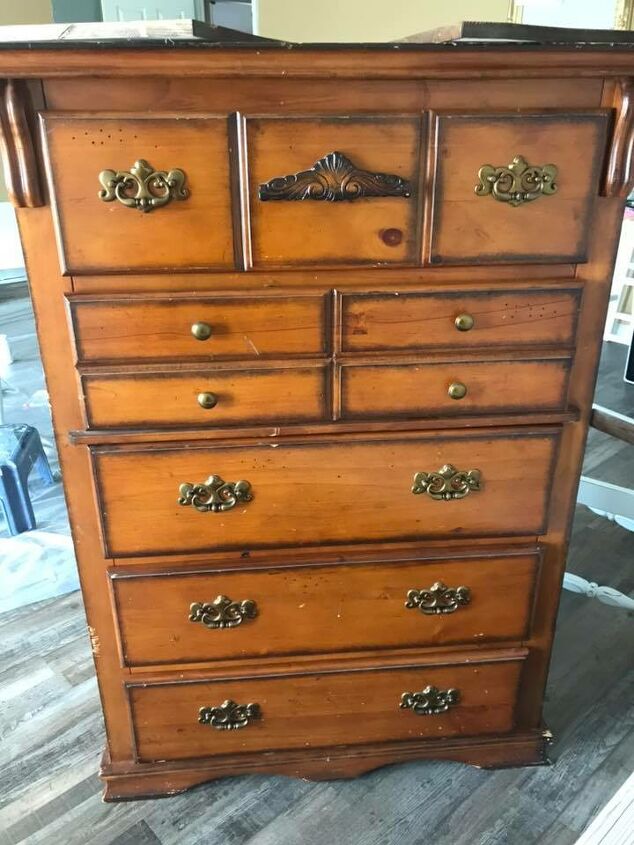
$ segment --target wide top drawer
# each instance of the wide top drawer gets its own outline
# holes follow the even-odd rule
[[[157,446],[95,449],[93,455],[106,556],[115,557],[231,550],[246,553],[252,549],[416,540],[434,537],[538,535],[545,531],[552,470],[558,438],[557,429],[484,430],[466,435],[436,431],[423,435],[360,439],[352,438],[264,442],[178,448]]]

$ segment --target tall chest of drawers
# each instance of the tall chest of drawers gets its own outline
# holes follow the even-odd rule
[[[107,746],[102,765],[106,800],[171,794],[213,778],[253,771],[338,779],[414,758],[447,759],[488,767],[541,764],[548,735],[542,720],[542,700],[624,196],[631,190],[631,84],[634,56],[628,49],[395,45],[335,47],[196,43],[70,44],[17,44],[1,49],[3,161],[24,244],[106,726]]]

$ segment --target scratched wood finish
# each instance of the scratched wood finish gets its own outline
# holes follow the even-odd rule
[[[540,534],[544,530],[548,495],[557,443],[556,433],[515,434],[491,431],[477,436],[448,437],[440,432],[426,438],[380,440],[373,442],[332,440],[313,445],[282,442],[200,448],[94,451],[94,461],[107,556],[121,557],[155,553],[298,546],[312,544],[400,540],[432,537]],[[201,483],[213,474],[233,483],[243,479],[251,483],[253,499],[223,513],[205,513],[178,504],[180,483]],[[448,462],[460,470],[480,469],[483,488],[455,501],[440,501],[411,492],[416,472],[435,472]],[[379,518],[389,507],[389,519]]]
[[[509,346],[517,348],[544,345],[570,346],[573,342],[580,302],[580,289],[571,288],[526,290],[509,288],[502,290],[493,286],[480,292],[455,290],[438,293],[405,290],[382,294],[368,293],[348,293],[341,296],[341,348],[347,352],[402,350],[426,348],[482,349]],[[465,331],[459,331],[455,321],[463,313],[473,318],[473,326]]]
[[[341,419],[458,415],[476,413],[518,412],[533,409],[562,409],[566,407],[567,385],[570,362],[568,358],[550,359],[491,360],[475,363],[469,360],[435,363],[426,363],[424,359],[412,363],[344,364],[341,368]],[[465,395],[453,399],[449,392],[456,385],[467,390]]]
[[[42,131],[47,153],[51,197],[57,220],[62,267],[69,273],[104,272],[189,266],[196,267],[230,268],[234,265],[230,196],[227,122],[224,116],[193,117],[185,114],[164,118],[140,115],[116,116],[77,115],[46,113],[42,120]],[[102,187],[97,177],[102,170],[127,171],[139,159],[145,159],[154,170],[181,169],[185,174],[189,197],[145,213],[122,205],[119,201],[103,202],[97,196]]]
[[[436,117],[437,162],[430,256],[431,263],[488,263],[532,261],[585,261],[587,257],[587,234],[595,198],[598,192],[609,114],[592,114],[515,115],[441,114]],[[514,208],[489,196],[476,196],[474,189],[479,184],[478,173],[482,166],[507,167],[516,156],[522,156],[531,165],[555,164],[558,169],[556,193],[520,205]]]
[[[480,735],[509,732],[514,724],[514,705],[522,658],[504,660],[504,651],[492,663],[468,659],[468,665],[399,667],[327,674],[311,673],[289,677],[248,679],[234,678],[208,683],[170,683],[128,688],[135,727],[136,748],[139,761],[172,760],[281,748],[308,748],[358,744],[363,742]],[[241,730],[218,730],[198,722],[198,708],[216,706],[228,699],[244,704],[252,702],[260,705],[262,716]],[[398,707],[403,692],[421,692],[430,684],[444,690],[459,689],[460,702],[445,713],[423,717]]]
[[[200,662],[284,654],[458,644],[481,644],[498,640],[520,640],[527,635],[539,554],[501,554],[485,558],[470,556],[459,561],[443,560],[396,562],[387,564],[325,566],[227,572],[156,573],[151,575],[128,573],[122,576],[119,566],[111,572],[125,664],[139,666],[166,663]],[[257,604],[257,616],[233,628],[211,629],[188,619],[191,602],[213,602],[219,594],[238,602],[249,599]],[[450,613],[426,614],[416,607],[406,607],[408,590],[428,590],[438,581],[451,588],[468,587],[471,599]]]
[[[149,360],[170,360],[180,359],[206,361],[228,359],[249,359],[275,356],[318,355],[327,349],[327,331],[324,296],[315,295],[217,297],[179,296],[163,297],[110,295],[101,297],[73,297],[68,300],[79,362]],[[206,340],[198,340],[192,333],[192,325],[200,322],[208,324],[211,334]]]
[[[423,153],[421,149],[422,126],[419,118],[410,117],[335,118],[323,115],[318,119],[248,119],[247,125],[254,267],[344,264],[419,264],[421,207],[419,185],[419,175]],[[311,169],[316,162],[335,150],[343,154],[357,167],[374,172],[392,174],[410,181],[412,195],[408,197],[363,197],[349,201],[259,201],[258,186],[272,179]],[[391,243],[385,233],[389,230],[398,231],[396,242]]]
[[[7,78],[29,76],[51,86],[42,138],[32,134],[38,172],[28,178],[47,187],[46,207],[18,209],[37,315],[105,716],[107,747],[103,768],[108,800],[177,792],[207,779],[240,772],[280,772],[307,777],[350,777],[386,763],[433,757],[489,766],[543,763],[542,704],[571,517],[590,410],[594,377],[624,196],[631,188],[631,121],[626,79],[634,73],[632,52],[624,49],[453,47],[355,47],[279,49],[101,49],[90,54],[66,44],[57,49],[1,50],[0,69]],[[138,763],[132,739],[136,726],[125,689],[133,679],[135,690],[223,684],[216,664],[122,667],[107,572],[116,568],[181,572],[225,560],[232,572],[257,560],[267,567],[381,563],[400,546],[411,560],[426,546],[441,548],[451,566],[468,550],[476,555],[538,542],[543,552],[517,689],[512,692],[513,729],[438,739],[363,740],[359,744],[231,753],[165,763]],[[376,365],[403,354],[400,365],[417,361],[420,349],[427,363],[498,360],[571,358],[567,412],[439,415],[433,429],[428,418],[316,422],[297,429],[272,424],[265,430],[246,425],[209,440],[203,427],[87,431],[79,378],[149,372],[159,363],[181,373],[220,360],[261,360],[256,368],[336,357],[340,364]],[[114,124],[164,127],[144,140],[172,153],[190,153],[198,172],[223,190],[197,192],[196,220],[178,229],[187,201],[145,215],[112,206],[94,232],[95,217],[64,204],[63,185],[73,185],[92,210],[94,165],[100,155],[97,137],[55,149],[54,132],[68,120],[104,129]],[[286,234],[255,195],[260,181],[308,168],[325,152],[313,142],[347,140],[330,132],[345,116],[362,166],[414,179],[412,200],[351,202],[347,216],[316,203],[311,231],[301,202],[288,205]],[[289,299],[289,310],[279,309],[280,323],[296,333],[288,349],[279,338],[263,349],[243,328],[218,354],[194,345],[166,323],[156,335],[124,309],[139,296],[179,307],[201,297],[230,299],[248,302],[258,294]],[[275,680],[321,675],[349,677],[351,695],[364,696],[363,676],[458,659],[456,645],[436,643],[441,656],[419,647],[229,659],[236,682],[276,675]],[[340,295],[305,323],[290,319],[297,294],[317,295],[323,305],[332,290],[388,298],[386,294],[447,294],[437,335],[422,319],[433,301],[408,300],[396,329],[387,310],[368,322],[367,348],[354,348]],[[518,153],[537,165],[554,159],[560,170],[560,192],[516,208],[473,194],[473,180],[482,163],[505,164]],[[408,495],[400,511],[401,481],[410,487],[413,472],[476,456],[487,439],[493,483],[452,504]],[[174,502],[180,480],[202,481],[213,471],[256,469],[256,454],[271,463],[257,466],[258,493],[242,509],[222,514],[192,514]],[[112,305],[108,322],[118,330],[88,361],[72,338],[65,296],[78,303]],[[450,294],[506,296],[490,304],[497,317],[485,333],[480,309],[473,330],[460,335],[451,324]],[[400,244],[382,239],[388,215],[378,211],[382,203],[415,214],[402,221]],[[510,304],[510,288],[527,299],[566,289],[561,308],[545,299],[529,313]],[[216,129],[217,157],[209,149],[210,130],[185,138],[196,123]],[[69,260],[66,222],[72,221],[75,268]],[[136,151],[138,130],[123,167],[147,153]],[[490,652],[501,661],[511,643],[504,639]],[[480,443],[450,457],[444,447],[465,447],[471,437]],[[341,414],[333,367],[333,416]],[[472,216],[457,213],[462,189]],[[467,128],[447,144],[448,125]],[[458,201],[451,197],[452,174],[461,184]],[[452,233],[446,219],[471,224]],[[318,730],[337,729],[334,713]],[[276,167],[253,175],[267,157]],[[521,324],[506,330],[503,312]],[[395,541],[392,526],[413,539]],[[166,729],[178,755],[178,735]],[[296,171],[276,165],[295,159]],[[78,339],[90,346],[92,329]],[[223,468],[206,463],[222,455]],[[472,645],[469,660],[485,652]],[[323,460],[334,445],[335,463]],[[279,128],[309,126],[310,133]]]
[[[328,390],[329,373],[324,364],[303,365],[252,369],[211,369],[204,367],[196,371],[151,373],[134,371],[126,375],[121,374],[87,375],[82,378],[89,428],[130,428],[233,425],[248,423],[311,422],[327,419],[329,415]],[[201,394],[211,394],[216,404],[208,408],[201,399]]]

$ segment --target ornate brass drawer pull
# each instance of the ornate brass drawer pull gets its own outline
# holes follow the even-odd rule
[[[257,614],[257,605],[253,600],[233,601],[227,596],[219,595],[211,603],[202,603],[196,602],[191,604],[189,618],[191,622],[200,623],[210,629],[234,628],[240,625],[246,620],[255,618]]]
[[[474,325],[474,319],[471,315],[466,313],[462,313],[457,316],[454,321],[454,324],[457,330],[465,332],[471,330]]]
[[[419,472],[415,474],[412,491],[415,495],[426,494],[436,500],[446,500],[461,499],[470,493],[481,489],[481,472],[477,469],[460,471],[451,464],[445,464],[438,472]]]
[[[419,609],[423,614],[428,615],[450,614],[469,604],[471,600],[471,590],[465,586],[460,586],[455,588],[447,587],[442,581],[435,582],[429,589],[413,589],[408,591],[405,607],[409,609]]]
[[[468,391],[466,385],[459,382],[455,382],[450,384],[447,391],[449,397],[455,400],[459,400],[465,397]]]
[[[558,168],[553,164],[548,164],[541,166],[530,165],[522,156],[516,156],[509,165],[496,167],[488,164],[483,165],[478,172],[480,183],[475,188],[476,195],[481,196],[491,195],[498,201],[505,202],[514,207],[536,199],[543,195],[553,195],[557,190],[556,180],[558,173]]]
[[[434,686],[428,686],[420,692],[412,693],[406,692],[402,694],[400,702],[400,708],[413,710],[416,715],[438,715],[448,711],[450,707],[459,703],[460,697],[459,690],[455,689],[441,690]]]
[[[201,725],[209,725],[218,730],[229,730],[246,728],[252,720],[261,719],[261,709],[258,703],[250,703],[242,706],[231,700],[226,700],[221,705],[214,707],[200,707],[198,720]]]
[[[196,484],[184,483],[179,486],[179,493],[178,504],[184,506],[191,506],[200,512],[222,512],[233,508],[240,502],[248,502],[252,500],[251,485],[248,481],[241,480],[236,482],[225,482],[220,476],[212,475],[203,483]]]
[[[260,201],[277,200],[305,200],[348,201],[366,197],[400,197],[407,198],[411,196],[411,189],[408,181],[396,175],[370,172],[357,167],[342,153],[335,151],[328,154],[316,162],[311,169],[293,174],[274,178],[259,186],[259,197]]]
[[[99,175],[99,181],[103,187],[98,196],[103,202],[110,202],[116,199],[125,206],[146,212],[165,205],[171,200],[184,200],[190,195],[185,183],[185,174],[180,168],[168,171],[155,171],[146,160],[140,159],[133,164],[129,171],[103,170]]]

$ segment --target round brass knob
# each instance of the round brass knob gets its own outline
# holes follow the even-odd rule
[[[191,334],[197,339],[203,341],[209,339],[212,333],[212,327],[208,324],[204,322],[195,322],[191,327]]]
[[[210,392],[200,392],[197,397],[197,401],[200,406],[205,409],[210,409],[216,406],[218,401],[218,397],[214,393]]]
[[[456,317],[454,322],[457,330],[462,331],[468,331],[472,329],[474,325],[474,318],[469,314],[464,313],[460,314]]]
[[[448,396],[453,399],[457,400],[461,399],[465,397],[467,393],[467,388],[464,384],[459,382],[451,383],[448,389]]]

